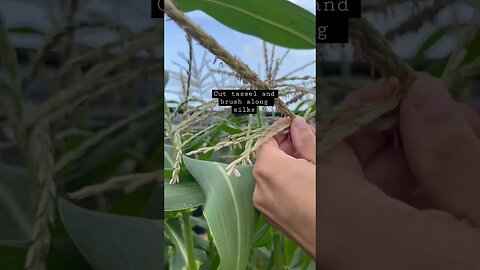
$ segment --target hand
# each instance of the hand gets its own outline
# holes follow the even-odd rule
[[[263,213],[266,221],[283,232],[307,251],[311,256],[315,257],[316,243],[316,219],[315,178],[316,148],[315,129],[307,124],[303,118],[297,117],[290,128],[290,132],[276,136],[261,146],[256,152],[256,163],[253,171],[256,181],[254,196],[254,203],[257,209]]]
[[[319,174],[317,201],[318,228],[317,265],[326,269],[480,269],[480,260],[477,253],[480,248],[480,234],[478,227],[480,220],[480,167],[476,164],[480,159],[480,142],[477,138],[480,120],[475,113],[453,101],[443,83],[421,73],[403,101],[399,113],[399,129],[396,140],[393,132],[378,133],[366,131],[353,136],[331,150],[318,161]],[[375,101],[380,101],[398,91],[398,82],[390,80],[388,84],[384,81],[355,93],[345,102],[358,105]],[[409,205],[409,197],[415,186],[420,186],[434,207],[427,210],[420,210]]]

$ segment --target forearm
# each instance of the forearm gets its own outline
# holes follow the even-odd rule
[[[353,269],[357,270],[412,269],[431,270],[446,269],[480,269],[480,236],[478,231],[469,225],[462,223],[450,215],[438,212],[420,211],[398,201],[389,198],[379,190],[373,187],[361,189],[355,186],[355,182],[351,182],[352,188],[343,189],[343,194],[337,194],[337,200],[323,200],[323,208],[320,212],[318,228],[319,236],[317,263],[322,269],[347,270]],[[335,184],[324,188],[334,192],[329,196],[324,193],[324,197],[335,198]],[[341,183],[338,178],[336,183]]]
[[[330,218],[326,217],[319,223],[318,264],[323,269],[348,270],[352,269],[361,270],[382,270],[387,269],[391,270],[418,269],[424,270],[453,269],[480,269],[480,233],[468,224],[459,221],[448,214],[430,211],[419,211],[394,200],[375,202],[382,194],[370,194],[362,199],[359,193],[357,203],[344,208],[337,208],[340,212]]]

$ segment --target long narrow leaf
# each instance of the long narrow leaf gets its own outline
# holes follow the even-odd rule
[[[190,209],[195,208],[201,205],[205,204],[205,197],[204,193],[199,185],[188,171],[184,170],[181,170],[180,175],[180,182],[172,185],[168,183],[171,178],[172,174],[172,170],[166,170],[164,174],[164,211],[178,211]]]
[[[135,270],[139,269],[146,270],[150,269],[155,270],[160,268],[162,264],[163,251],[162,230],[161,226],[153,221],[140,218],[114,215],[97,212],[89,211],[76,206],[64,200],[60,200],[59,205],[60,213],[64,224],[68,232],[77,246],[93,267],[97,270]]]
[[[184,160],[188,169],[200,185],[206,196],[206,203],[204,209],[204,214],[220,256],[220,261],[219,270],[245,270],[251,253],[258,215],[253,205],[253,199],[254,181],[252,173],[252,166],[244,166],[238,167],[241,176],[237,177],[233,176],[227,176],[225,169],[227,165],[225,164],[196,160],[185,157]]]
[[[288,48],[303,49],[312,49],[316,48],[315,37],[315,32],[316,20],[313,14],[286,0],[212,0],[176,0],[183,11],[201,10],[208,14],[223,24],[243,33],[249,34],[260,38],[271,43]]]

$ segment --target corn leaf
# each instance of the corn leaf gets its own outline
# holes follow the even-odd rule
[[[143,269],[141,270],[158,269],[162,265],[163,249],[163,238],[162,227],[158,224],[151,220],[140,218],[114,215],[91,211],[76,206],[64,200],[62,198],[59,202],[59,209],[62,220],[69,234],[79,249],[82,253],[96,270],[132,270]]]
[[[226,164],[191,159],[187,157],[183,157],[187,168],[200,185],[206,196],[206,203],[204,207],[204,215],[206,219],[219,254],[220,260],[219,270],[244,270],[246,269],[251,251],[257,222],[258,214],[253,205],[253,201],[254,179],[252,173],[252,166],[240,166],[237,168],[241,176],[227,176],[225,169]]]
[[[205,197],[204,193],[199,185],[188,171],[182,169],[180,173],[180,182],[173,185],[169,184],[169,179],[171,179],[172,171],[170,170],[164,170],[164,211],[178,211],[190,209],[197,207],[201,205],[205,204]]]
[[[196,10],[201,10],[225,25],[240,32],[258,37],[270,43],[288,48],[299,49],[312,49],[316,48],[315,33],[316,20],[313,14],[286,0],[222,0],[178,0],[176,1],[184,12]]]

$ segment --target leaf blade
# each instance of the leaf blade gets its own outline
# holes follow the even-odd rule
[[[188,171],[184,170],[181,170],[180,175],[180,182],[176,184],[169,184],[168,179],[171,179],[172,171],[170,170],[165,170],[164,175],[164,211],[168,212],[173,211],[180,211],[195,208],[204,204],[206,200],[204,193],[199,185]]]
[[[217,163],[191,159],[185,156],[184,161],[188,169],[198,182],[202,188],[206,196],[206,203],[204,209],[204,215],[206,219],[217,247],[220,257],[220,264],[218,269],[239,270],[244,270],[247,266],[257,223],[258,214],[253,205],[253,199],[254,181],[252,173],[253,169],[252,166],[239,166],[238,169],[241,173],[241,177],[227,176],[225,170],[226,164]]]
[[[233,0],[178,0],[176,1],[185,12],[196,10],[201,10],[217,20],[223,24],[240,32],[258,37],[264,40],[277,45],[289,48],[298,49],[312,49],[316,48],[315,33],[316,20],[314,15],[298,6],[286,0],[264,0],[260,1],[252,0],[237,1]]]
[[[141,218],[114,215],[91,211],[76,206],[70,203],[65,200],[61,199],[59,203],[60,216],[69,234],[82,253],[96,270],[107,270],[111,269],[126,270],[143,269],[147,270],[152,269],[158,269],[162,264],[163,233],[161,227],[153,221]]]

